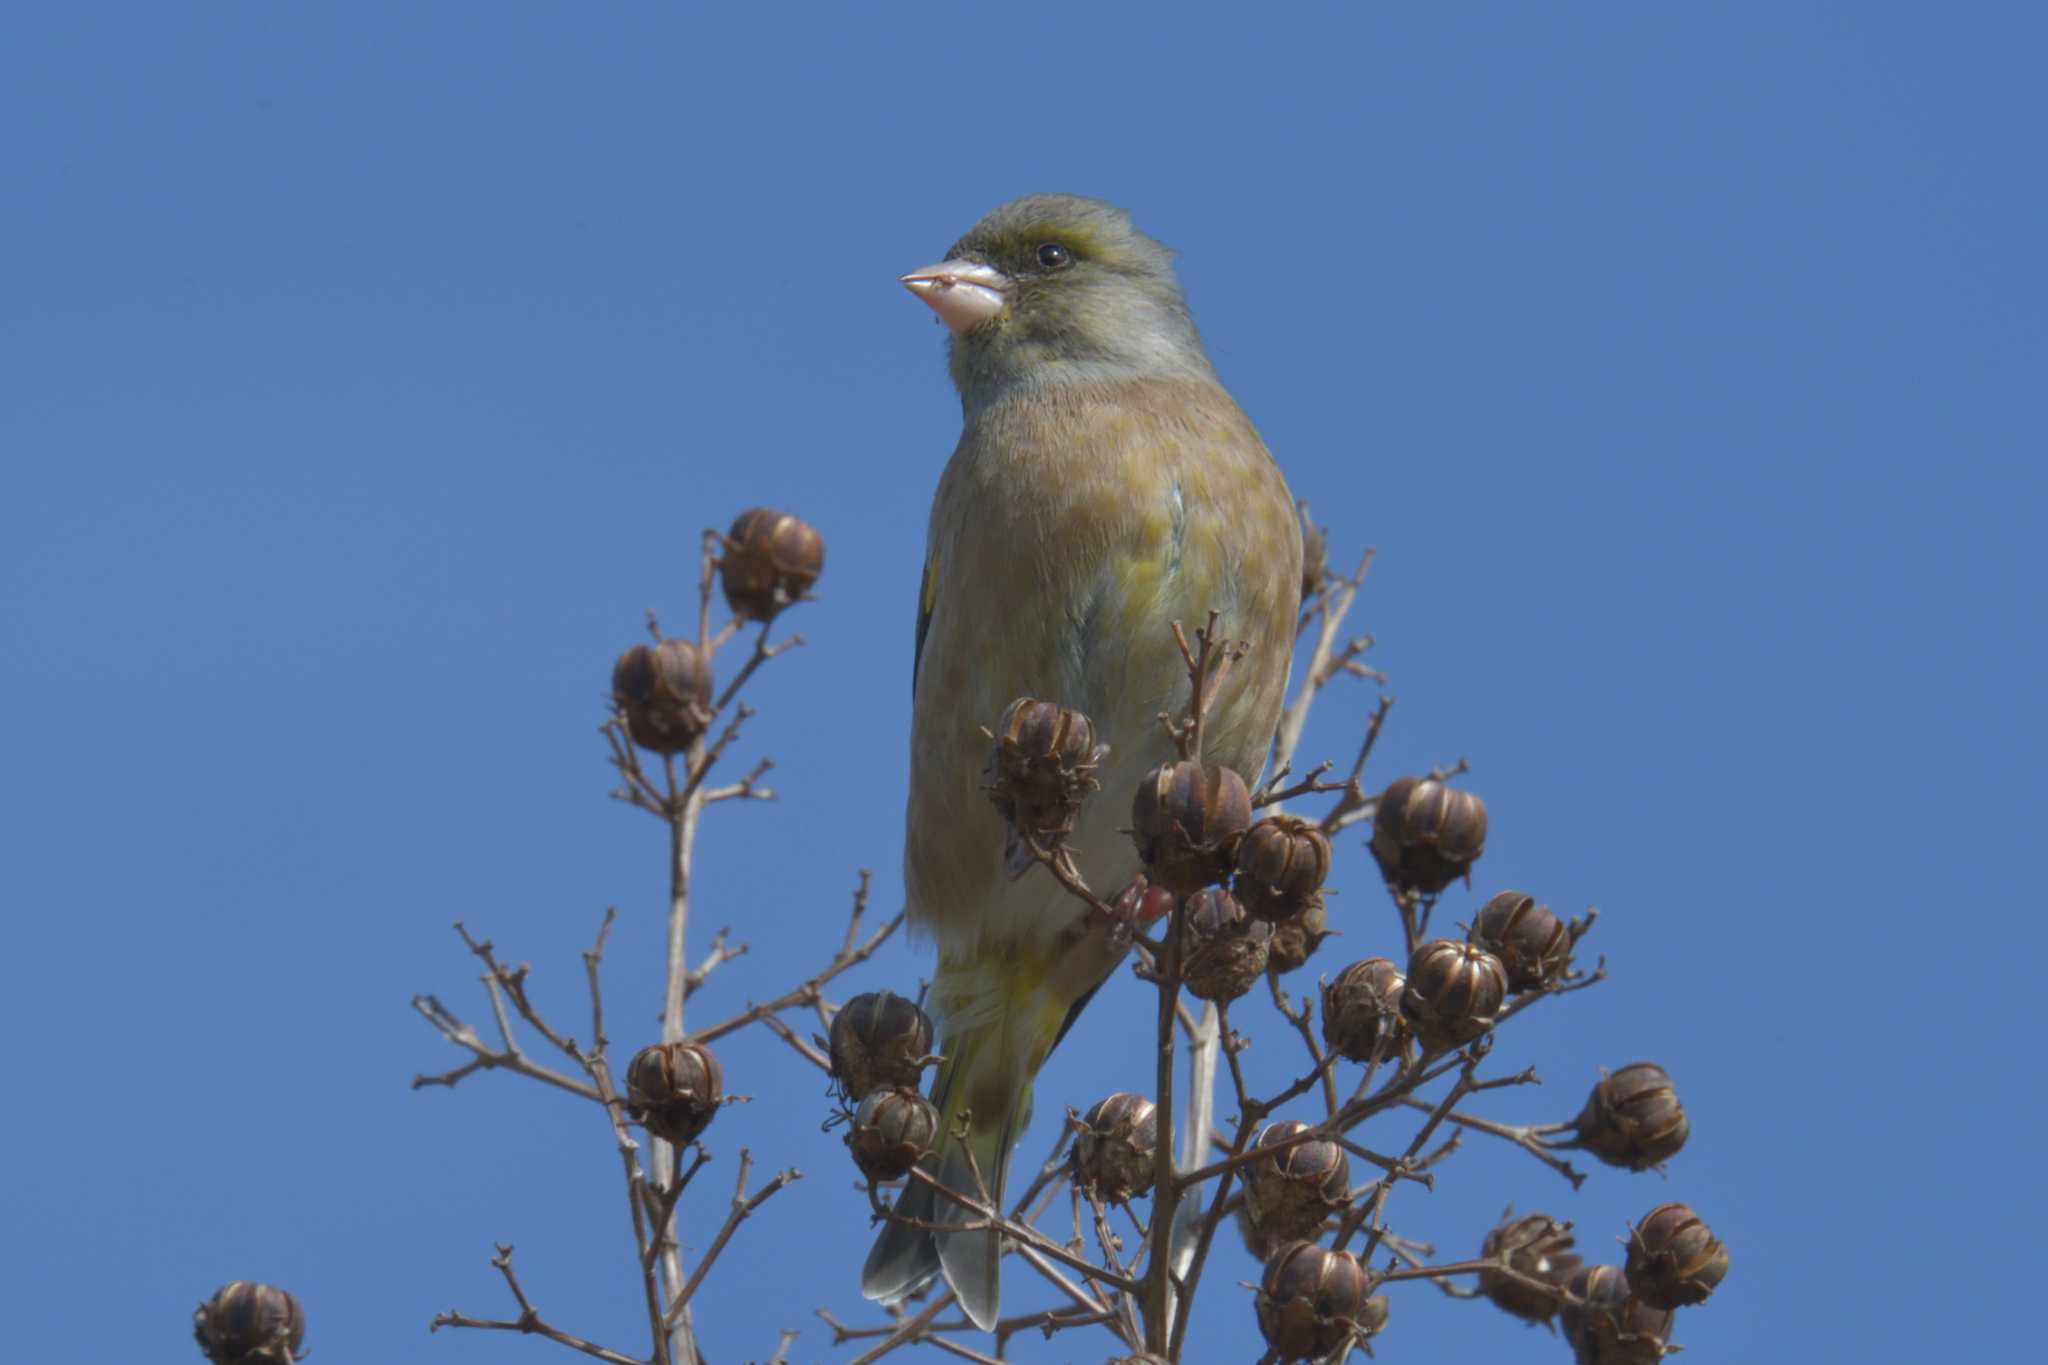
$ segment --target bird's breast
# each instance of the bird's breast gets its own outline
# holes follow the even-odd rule
[[[940,482],[929,532],[936,590],[916,688],[906,871],[913,915],[948,942],[999,931],[987,908],[1031,896],[1010,887],[1001,869],[1002,829],[979,787],[988,739],[980,732],[1017,696],[1030,695],[1084,710],[1113,751],[1112,770],[1120,781],[1164,758],[1170,748],[1157,716],[1184,705],[1187,678],[1170,626],[1180,620],[1191,635],[1213,608],[1225,635],[1253,645],[1211,712],[1212,755],[1255,775],[1284,689],[1299,591],[1299,531],[1286,485],[1249,422],[1220,388],[1184,382],[1138,382],[1045,389],[977,413]],[[1074,841],[1112,877],[1129,861],[1128,844],[1116,831],[1127,817],[1129,791],[1104,792],[1092,799]]]

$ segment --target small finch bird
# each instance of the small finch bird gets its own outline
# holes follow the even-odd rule
[[[1123,210],[1075,195],[1032,195],[1001,206],[979,222],[936,264],[901,277],[950,329],[950,369],[963,403],[964,431],[935,493],[917,623],[905,879],[910,924],[936,943],[939,960],[928,1003],[940,1026],[942,1064],[934,1085],[944,1144],[926,1166],[945,1187],[973,1196],[976,1167],[1000,1206],[1009,1153],[1029,1120],[1032,1079],[1120,956],[1100,935],[1066,934],[1087,908],[1015,846],[983,790],[987,735],[1012,700],[1028,696],[1084,711],[1110,749],[1069,843],[1080,873],[1101,896],[1114,897],[1139,866],[1126,826],[1139,777],[1176,754],[1158,716],[1184,710],[1189,684],[1170,623],[1195,629],[1217,610],[1221,636],[1250,644],[1249,654],[1226,673],[1205,720],[1203,758],[1257,778],[1283,702],[1301,593],[1302,534],[1288,487],[1253,426],[1219,383],[1183,299],[1167,249],[1135,228]],[[891,1303],[943,1273],[969,1318],[986,1330],[998,1320],[1000,1236],[989,1230],[936,1232],[893,1221],[883,1228],[863,1270],[864,1294]],[[974,1215],[914,1179],[899,1198],[898,1213],[931,1224],[961,1223]],[[966,1143],[950,1137],[963,1110],[970,1116]]]

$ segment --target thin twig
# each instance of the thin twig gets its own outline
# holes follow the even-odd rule
[[[742,943],[732,947],[728,946],[729,929],[722,927],[716,932],[704,958],[685,975],[684,994],[686,1000],[702,987],[713,972],[724,963],[745,955],[750,949],[750,944]]]
[[[608,908],[591,948],[583,953],[592,1012],[593,1048],[581,1059],[595,1091],[603,1105],[622,1166],[637,1259],[641,1269],[643,1297],[650,1327],[652,1365],[668,1365],[676,1358],[662,1322],[661,1286],[656,1266],[668,1224],[667,1215],[653,1216],[648,1209],[648,1191],[640,1157],[640,1147],[626,1124],[624,1105],[611,1076],[601,988],[601,963],[616,912]]]
[[[517,1332],[538,1335],[613,1365],[646,1365],[646,1363],[567,1332],[546,1322],[527,1298],[511,1265],[512,1245],[500,1243],[491,1264],[500,1271],[521,1311],[517,1320],[479,1319],[453,1312],[438,1313],[430,1324],[430,1331],[448,1327]]]
[[[1353,576],[1329,583],[1320,608],[1322,618],[1318,636],[1296,697],[1284,710],[1276,730],[1267,768],[1278,773],[1290,766],[1318,693],[1334,674],[1329,669],[1336,638],[1377,553],[1368,548]]]
[[[932,1302],[913,1316],[906,1318],[877,1346],[849,1361],[846,1365],[869,1365],[905,1343],[920,1340],[937,1316],[956,1301],[954,1295],[949,1290],[933,1298]],[[836,1321],[821,1310],[819,1315],[837,1328]]]
[[[434,995],[415,995],[412,1000],[412,1006],[451,1042],[472,1053],[472,1060],[448,1072],[416,1075],[411,1083],[414,1089],[438,1086],[452,1087],[479,1070],[500,1069],[527,1076],[588,1100],[596,1101],[599,1097],[593,1089],[568,1075],[533,1061],[521,1051],[492,1048]]]
[[[1559,1173],[1571,1183],[1574,1189],[1580,1188],[1587,1178],[1587,1174],[1577,1171],[1568,1161],[1554,1155],[1539,1142],[1538,1135],[1543,1129],[1537,1127],[1509,1125],[1454,1111],[1442,1115],[1445,1121],[1507,1140]],[[1435,1105],[1407,1096],[1402,1102],[1406,1106],[1425,1111],[1434,1111]]]
[[[713,1242],[701,1258],[694,1273],[670,1306],[666,1320],[671,1326],[678,1321],[707,1273],[740,1224],[770,1197],[801,1176],[794,1168],[782,1170],[750,1198],[746,1194],[746,1185],[752,1163],[751,1152],[742,1148],[738,1177],[730,1211]]]
[[[871,873],[863,868],[855,895],[855,907],[849,923],[848,940],[823,969],[793,989],[769,1001],[752,1005],[742,1012],[692,1035],[694,1041],[709,1042],[789,1009],[809,1006],[819,999],[823,987],[841,973],[867,960],[904,922],[905,912],[898,913],[857,946],[852,943],[866,905]]]

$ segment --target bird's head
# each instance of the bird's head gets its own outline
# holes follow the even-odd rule
[[[1099,201],[1073,195],[1039,194],[1014,200],[989,213],[949,250],[945,261],[902,276],[904,285],[931,307],[951,332],[951,371],[969,410],[1020,387],[1153,376],[1213,380],[1212,371],[1186,307],[1168,249],[1133,226],[1125,211]]]

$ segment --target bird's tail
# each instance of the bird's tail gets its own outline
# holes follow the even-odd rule
[[[1031,1080],[1057,1035],[1067,1007],[1053,999],[1012,1001],[1011,1007],[966,1022],[941,1045],[945,1060],[934,1088],[933,1100],[941,1120],[939,1146],[923,1165],[939,1186],[1003,1211],[1009,1155],[1030,1120]],[[931,1183],[913,1177],[897,1199],[896,1214],[936,1228],[891,1221],[882,1228],[864,1266],[861,1289],[867,1297],[885,1302],[901,1300],[942,1272],[966,1315],[982,1330],[992,1330],[999,1316],[1001,1235],[993,1227],[947,1231],[946,1226],[981,1221],[979,1213],[937,1192]],[[968,1117],[965,1140],[956,1135],[963,1113]]]

